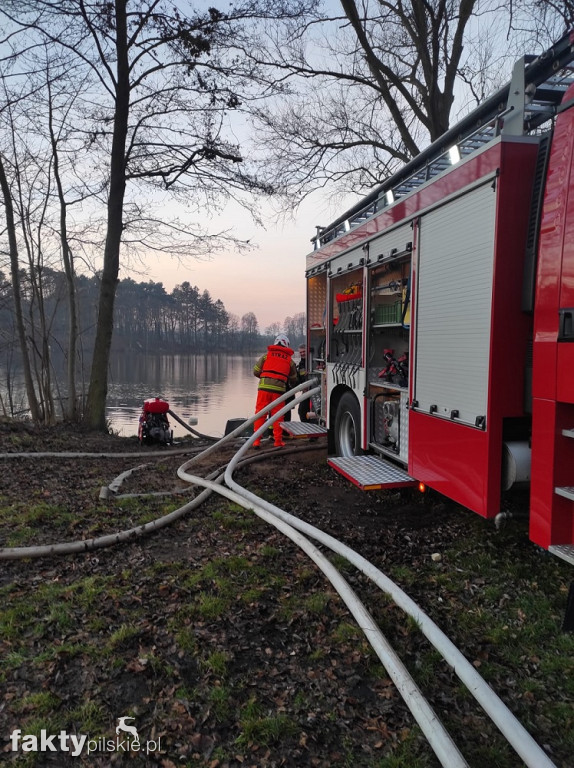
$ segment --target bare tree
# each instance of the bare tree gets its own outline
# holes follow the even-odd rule
[[[75,282],[76,274],[73,251],[68,233],[68,214],[69,206],[63,182],[59,152],[59,146],[62,139],[61,130],[56,124],[55,117],[55,100],[53,92],[53,82],[50,76],[50,70],[48,64],[46,82],[48,101],[48,127],[52,158],[53,174],[59,208],[59,235],[61,246],[61,254],[66,280],[69,319],[68,332],[67,361],[67,397],[66,416],[71,422],[77,419],[76,361],[79,329]],[[72,105],[67,105],[65,112],[70,109]]]
[[[517,0],[509,4],[500,0],[441,0],[340,0],[340,15],[331,3],[313,19],[286,26],[281,34],[269,34],[252,54],[259,65],[276,66],[284,75],[284,92],[271,110],[268,106],[258,112],[260,127],[257,137],[265,154],[264,165],[291,205],[315,189],[329,185],[343,192],[361,192],[377,184],[447,130],[454,112],[465,112],[502,84],[519,54],[541,51],[563,31],[563,24],[571,15],[568,1]],[[540,7],[544,6],[544,25],[540,24]]]
[[[145,247],[154,247],[153,233],[161,229],[141,208],[141,184],[146,186],[155,205],[167,192],[183,205],[193,204],[199,214],[232,197],[253,210],[250,194],[271,192],[249,169],[237,143],[227,138],[228,114],[273,90],[273,81],[239,53],[239,45],[248,48],[245,29],[262,17],[278,15],[296,16],[305,6],[304,0],[252,1],[237,4],[226,14],[213,8],[188,13],[164,0],[113,0],[109,3],[66,0],[6,0],[1,11],[27,46],[36,37],[68,51],[83,65],[85,86],[84,111],[85,153],[105,176],[106,188],[101,200],[106,210],[105,239],[96,335],[87,404],[87,421],[93,428],[104,428],[108,367],[112,338],[114,305],[123,245],[132,238],[140,238]],[[181,226],[188,236],[203,242],[204,230]],[[17,46],[19,38],[14,33],[10,44]]]
[[[544,30],[552,39],[561,33],[571,29],[574,21],[574,4],[573,0],[531,0],[531,2],[526,4],[526,10],[531,12],[532,16],[536,21],[536,28]],[[524,25],[529,28],[528,22]]]
[[[283,329],[289,338],[291,346],[295,349],[297,345],[305,339],[305,313],[298,313],[293,316],[287,316],[283,322]]]
[[[60,56],[56,58],[53,48],[40,46],[34,51],[23,51],[20,64],[25,60],[28,65],[24,72],[8,67],[2,78],[1,136],[4,152],[10,156],[12,205],[17,215],[18,253],[26,258],[19,263],[19,269],[25,270],[28,293],[27,349],[21,353],[29,357],[41,405],[39,416],[48,424],[56,419],[54,391],[62,392],[53,372],[52,344],[61,342],[53,338],[51,330],[55,314],[64,297],[57,285],[49,278],[51,268],[58,268],[62,257],[68,286],[67,314],[70,320],[67,349],[63,348],[68,360],[67,399],[61,410],[70,419],[76,418],[76,378],[75,367],[78,332],[74,282],[75,274],[67,223],[69,206],[78,203],[85,203],[88,196],[83,182],[69,172],[78,156],[78,143],[69,140],[66,116],[72,109],[79,92],[71,87],[70,73],[73,62]],[[54,299],[54,290],[59,294],[49,317],[46,311],[44,296],[46,286]],[[60,145],[65,143],[64,162],[60,157]],[[20,296],[22,290],[15,284],[14,293]],[[64,176],[68,187],[64,189]]]
[[[211,253],[221,241],[233,242],[233,236],[225,231],[212,238],[201,222],[205,215],[233,198],[256,214],[253,195],[283,192],[292,203],[318,187],[334,183],[357,192],[375,184],[448,127],[457,89],[465,87],[460,97],[464,109],[498,84],[490,75],[516,41],[513,30],[535,39],[533,18],[527,14],[540,0],[435,0],[341,0],[341,14],[320,12],[317,0],[240,0],[226,14],[213,8],[193,11],[165,0],[3,0],[0,12],[10,53],[2,63],[21,77],[27,77],[28,63],[42,45],[70,56],[70,91],[81,95],[72,111],[50,112],[46,132],[52,143],[48,172],[55,182],[60,247],[70,285],[78,252],[98,270],[100,281],[97,328],[91,370],[86,417],[90,427],[106,428],[105,410],[116,291],[121,267],[131,250]],[[85,225],[83,239],[69,227],[70,183],[60,161],[68,152],[62,142],[73,124],[75,141],[81,141],[81,159],[71,173],[88,178],[91,194],[88,210],[92,234]],[[249,161],[231,129],[231,115],[255,113],[260,121],[264,155],[259,166]],[[545,31],[568,17],[570,2],[552,0],[544,15]],[[166,219],[156,212],[169,200],[183,214]],[[504,51],[492,44],[493,31],[510,35]],[[274,93],[282,95],[273,109],[259,106]]]
[[[278,322],[274,322],[265,329],[264,334],[267,337],[274,338],[281,332],[282,328],[281,324]]]
[[[249,351],[253,350],[258,337],[259,329],[258,320],[253,312],[248,312],[241,317],[241,328],[244,344]]]
[[[229,348],[234,351],[238,350],[240,334],[240,321],[238,316],[233,313],[228,313],[227,337]]]
[[[297,339],[297,341],[304,339],[306,326],[306,314],[302,312],[294,315],[286,317],[283,324],[283,328],[285,332],[289,337],[293,345]]]
[[[26,392],[32,418],[35,422],[40,420],[40,409],[33,379],[27,340],[21,299],[20,278],[20,270],[15,218],[10,185],[1,152],[0,155],[0,187],[5,208],[6,226],[9,248],[15,319],[22,357],[22,362]]]

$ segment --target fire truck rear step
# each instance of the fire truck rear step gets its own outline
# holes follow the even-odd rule
[[[574,500],[574,486],[565,486],[563,487],[555,487],[555,493],[564,497],[570,500]]]
[[[316,424],[299,422],[282,422],[282,430],[294,438],[301,438],[308,437],[313,438],[325,436],[327,435],[327,429]]]
[[[391,463],[374,456],[336,457],[328,459],[328,464],[362,490],[379,490],[385,488],[410,487],[416,485],[416,481],[403,470]]]
[[[574,545],[550,545],[547,550],[552,554],[570,563],[570,564],[574,564]]]

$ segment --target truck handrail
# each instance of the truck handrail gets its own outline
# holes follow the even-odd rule
[[[515,64],[512,80],[422,151],[368,195],[326,227],[317,227],[316,235],[311,239],[315,250],[357,226],[463,158],[477,151],[504,131],[504,119],[512,113],[513,126],[522,118],[522,133],[532,133],[553,118],[565,92],[574,81],[574,67],[569,66],[574,59],[574,31],[570,31],[545,52],[537,57],[526,55]]]

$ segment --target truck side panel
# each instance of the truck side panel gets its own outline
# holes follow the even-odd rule
[[[551,148],[540,233],[536,294],[533,353],[533,409],[530,538],[544,548],[574,544],[574,329],[571,321],[574,310],[574,163],[574,110],[571,106],[558,114]],[[567,106],[574,97],[572,86],[563,98]]]
[[[499,513],[505,418],[524,418],[524,372],[529,330],[529,319],[520,312],[523,261],[537,151],[537,142],[503,142],[498,145],[497,165],[490,168],[490,182],[448,203],[441,220],[440,211],[421,217],[420,248],[416,263],[417,298],[413,356],[416,360],[409,437],[409,474],[483,516],[491,517]],[[448,271],[442,269],[451,259],[453,296],[449,295]],[[425,259],[431,270],[437,274],[425,275]],[[425,240],[425,225],[434,230]],[[444,383],[441,387],[440,366],[444,372]]]

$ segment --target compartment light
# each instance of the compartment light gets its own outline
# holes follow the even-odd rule
[[[454,145],[448,149],[448,153],[451,165],[455,165],[460,161],[461,157],[460,151],[458,145]]]

